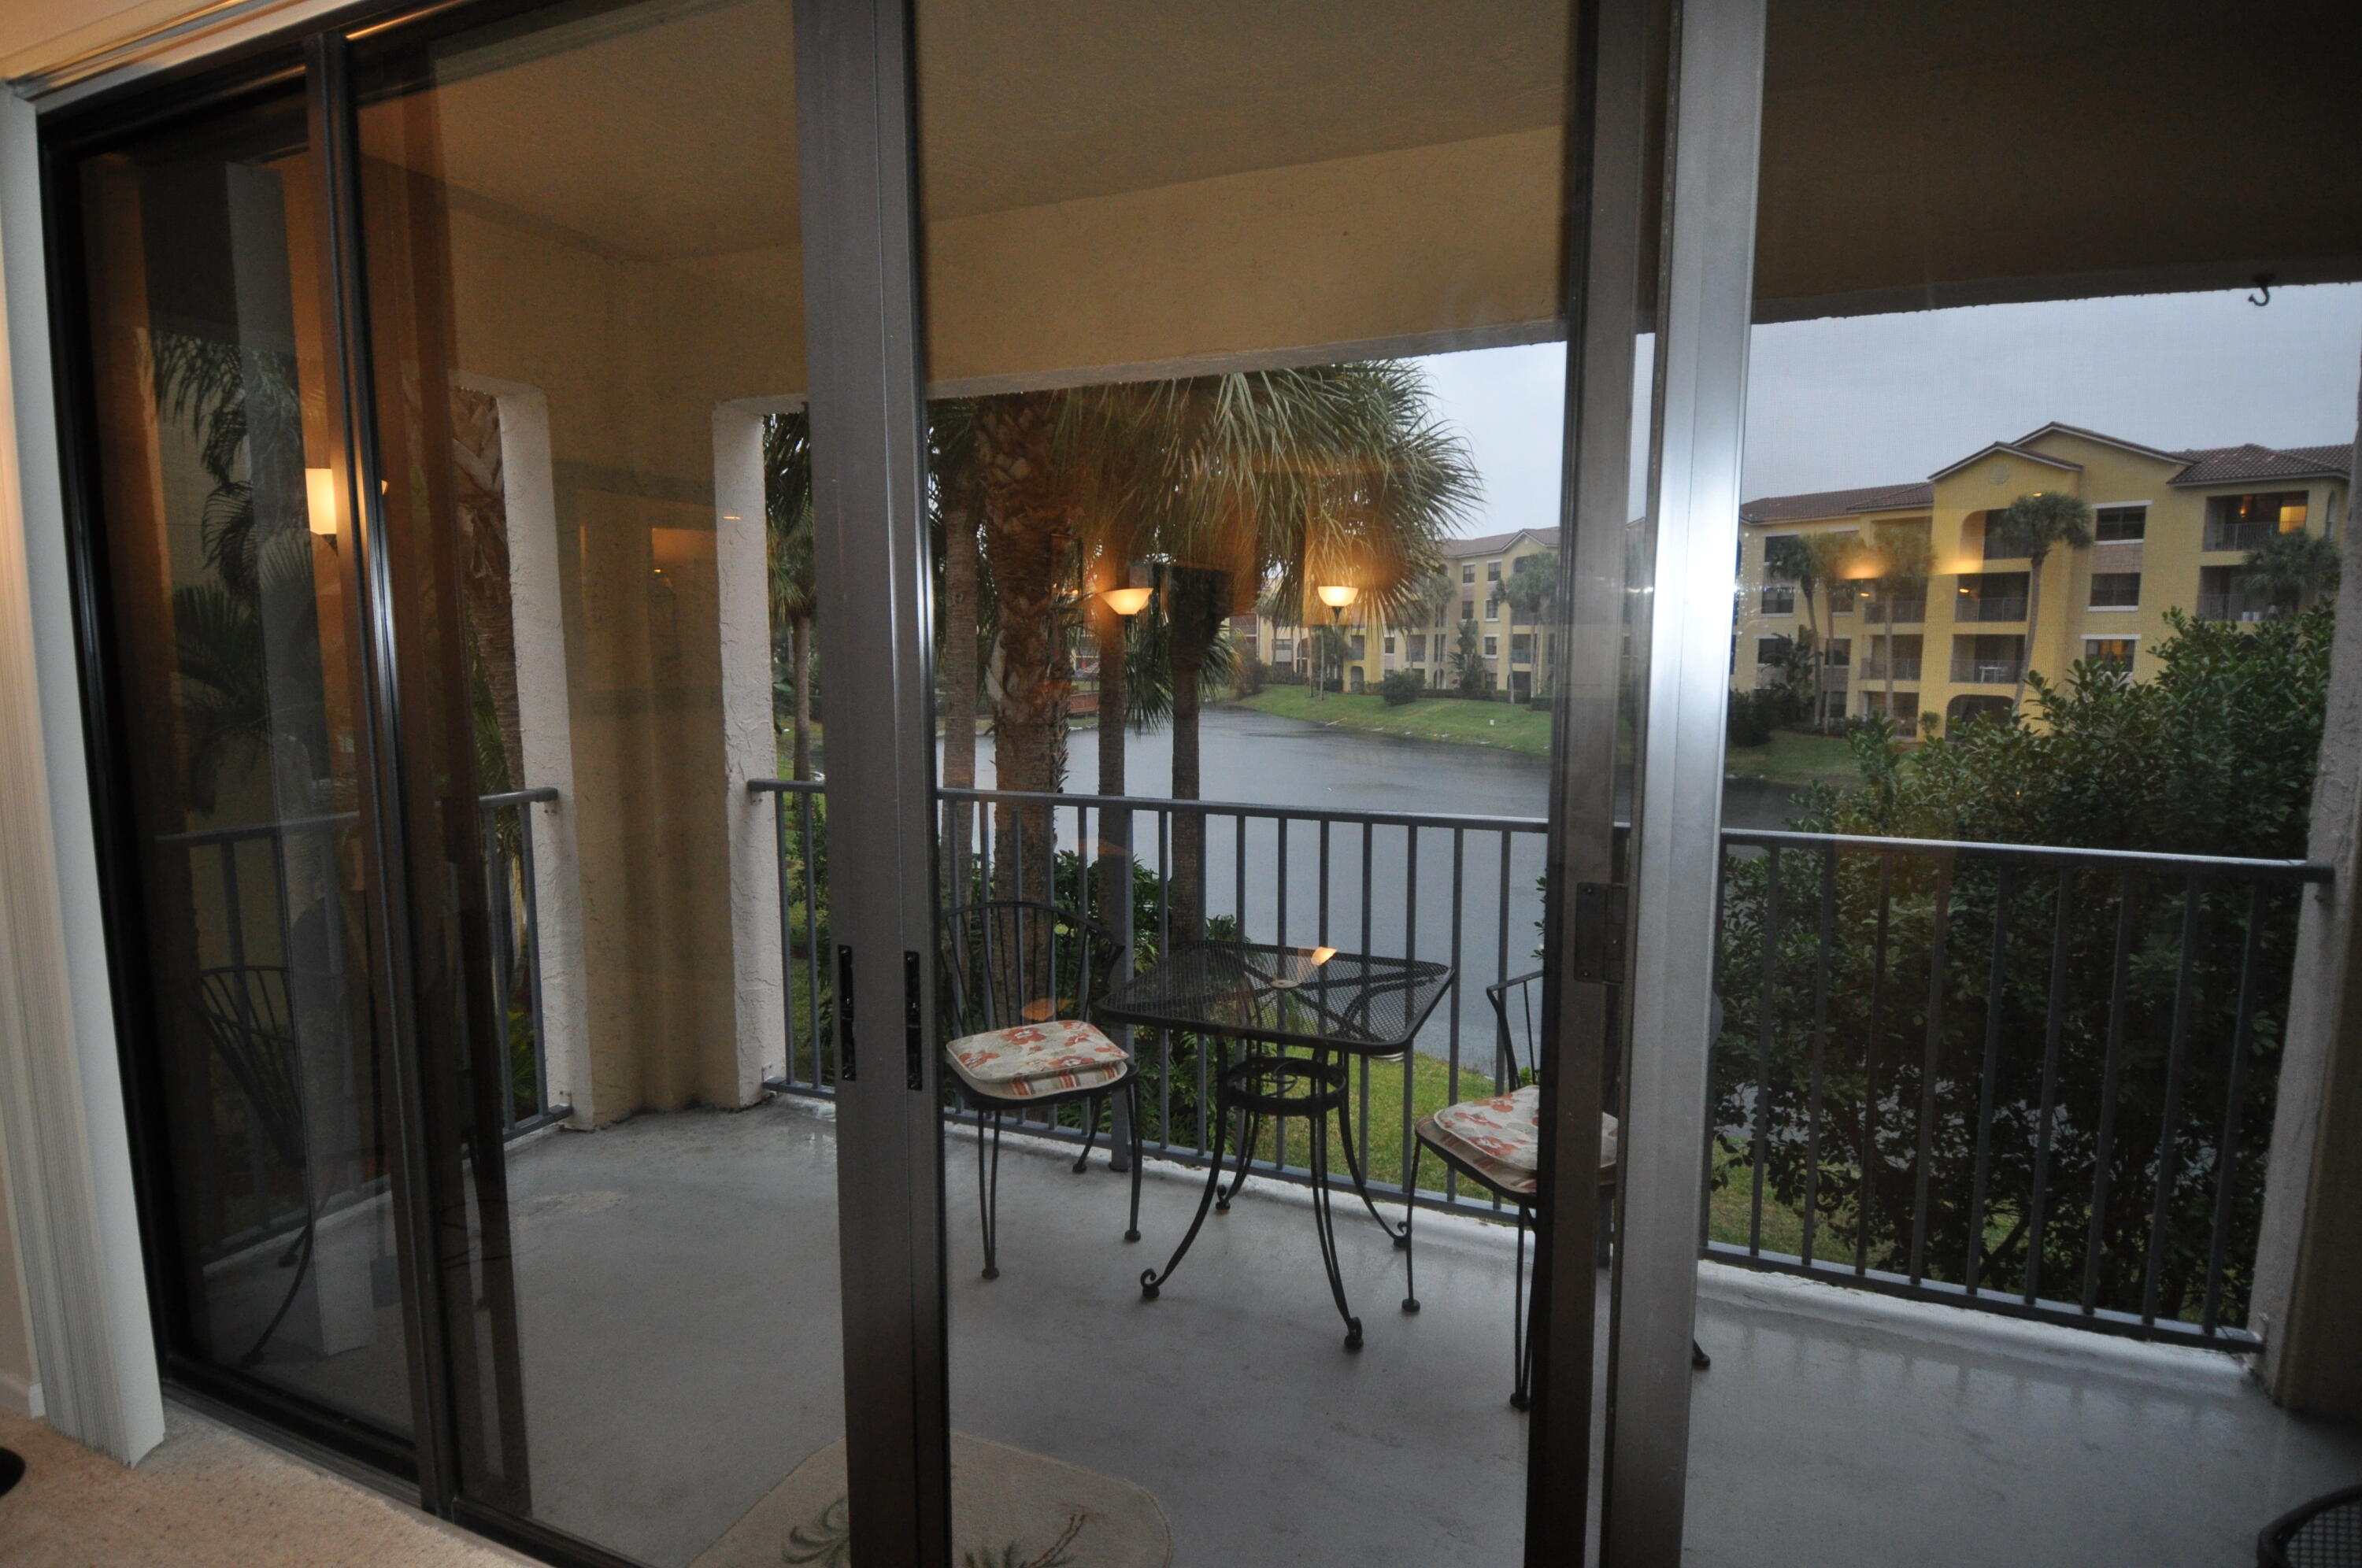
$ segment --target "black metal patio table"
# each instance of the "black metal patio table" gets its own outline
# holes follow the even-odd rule
[[[1263,1121],[1303,1117],[1310,1129],[1309,1163],[1315,1226],[1331,1296],[1346,1326],[1345,1349],[1360,1349],[1363,1328],[1348,1304],[1340,1265],[1329,1182],[1329,1117],[1335,1113],[1353,1187],[1374,1220],[1400,1245],[1405,1234],[1378,1213],[1353,1147],[1346,1058],[1392,1056],[1406,1051],[1454,978],[1451,967],[1441,963],[1302,947],[1209,941],[1179,946],[1151,969],[1120,983],[1097,1007],[1100,1017],[1135,1026],[1212,1037],[1218,1052],[1215,1129],[1207,1180],[1192,1221],[1164,1269],[1142,1272],[1142,1297],[1155,1299],[1195,1242],[1210,1208],[1225,1212],[1248,1176]],[[1220,1190],[1226,1134],[1232,1113],[1242,1121],[1236,1176],[1227,1191]],[[1236,1065],[1228,1060],[1231,1039],[1248,1046]]]

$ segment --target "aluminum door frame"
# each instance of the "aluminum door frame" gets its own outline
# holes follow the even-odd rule
[[[832,939],[839,979],[838,1176],[849,1509],[865,1568],[947,1568],[952,1557],[943,1158],[935,1019],[932,581],[926,502],[913,15],[908,0],[796,0],[796,55],[820,652],[839,694],[860,693],[862,719],[832,726],[832,773],[859,787],[830,790]]]
[[[1628,985],[1630,1024],[1620,1166],[1601,1561],[1614,1568],[1675,1562],[1681,1556],[1693,1375],[1690,1361],[1704,1208],[1703,1155],[1708,1091],[1713,964],[1718,899],[1719,834],[1749,340],[1751,318],[1766,0],[1681,0],[1673,27],[1648,513],[1653,531],[1653,599],[1649,607],[1634,838]]]

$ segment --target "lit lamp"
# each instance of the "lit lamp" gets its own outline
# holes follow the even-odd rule
[[[1343,609],[1354,603],[1360,595],[1358,586],[1328,584],[1317,586],[1316,592],[1319,601],[1330,610],[1333,627],[1340,622]],[[1341,649],[1341,688],[1343,683],[1341,668],[1342,660]]]
[[[333,470],[327,468],[306,468],[304,471],[306,483],[308,520],[311,532],[333,544],[338,536],[337,488]]]
[[[1111,611],[1120,616],[1128,618],[1143,611],[1153,596],[1153,589],[1149,587],[1121,587],[1104,591],[1100,596]]]

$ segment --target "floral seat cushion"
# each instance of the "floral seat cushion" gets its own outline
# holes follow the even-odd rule
[[[1130,1068],[1129,1054],[1095,1026],[1080,1020],[1053,1020],[964,1036],[949,1042],[944,1049],[955,1072],[973,1091],[989,1099],[1021,1099],[1104,1086],[1119,1081]]]
[[[1507,1095],[1451,1104],[1422,1120],[1416,1130],[1419,1138],[1481,1174],[1486,1180],[1505,1193],[1531,1194],[1538,1188],[1540,1086],[1526,1086]],[[1615,1116],[1602,1114],[1600,1178],[1612,1181],[1617,1165],[1618,1126]]]

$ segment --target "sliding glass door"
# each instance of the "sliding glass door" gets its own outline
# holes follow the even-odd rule
[[[1651,6],[1318,6],[1278,14],[819,0],[566,0],[389,9],[205,78],[75,107],[51,131],[52,198],[80,338],[70,380],[118,966],[146,1160],[142,1187],[172,1368],[182,1386],[417,1475],[426,1507],[556,1560],[608,1564],[1130,1561],[1573,1561],[1590,1549],[1602,1270],[1691,1260],[1663,1228],[1700,1129],[1628,1053],[1651,626],[1647,370],[1666,18]],[[1687,1364],[1685,1300],[1624,1352]]]

